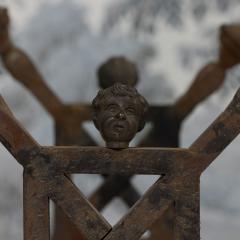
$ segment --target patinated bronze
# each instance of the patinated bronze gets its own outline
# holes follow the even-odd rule
[[[93,109],[93,117],[94,123],[96,127],[100,132],[106,142],[106,146],[110,148],[116,149],[127,148],[130,142],[138,131],[142,130],[145,124],[145,121],[148,108],[148,105],[145,99],[138,93],[136,89],[121,83],[115,83],[114,85],[106,89],[99,91],[96,97],[92,103]]]

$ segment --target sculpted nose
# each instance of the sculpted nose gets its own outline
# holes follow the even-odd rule
[[[118,119],[122,119],[120,120],[126,119],[126,117],[124,113],[123,112],[119,112],[117,115]]]

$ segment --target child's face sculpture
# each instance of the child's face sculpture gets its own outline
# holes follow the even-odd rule
[[[141,104],[139,101],[139,97],[143,98],[137,93],[140,96],[135,97],[124,95],[126,96],[107,94],[100,102],[99,107],[97,113],[95,116],[95,125],[101,133],[107,144],[107,147],[112,148],[124,148],[128,147],[129,143],[135,135],[142,127],[143,117],[142,113]],[[125,85],[122,86],[126,87]]]
[[[102,134],[105,139],[106,139],[107,143],[112,143],[110,147],[115,147],[112,145],[121,145],[123,148],[128,146],[128,144],[134,136],[138,130],[139,122],[139,118],[136,107],[129,97],[116,97],[114,98],[109,98],[105,103],[99,115],[99,127]]]

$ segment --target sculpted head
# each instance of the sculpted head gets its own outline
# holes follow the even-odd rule
[[[10,20],[9,19],[7,8],[1,7],[0,8],[0,52],[2,52],[5,47],[6,43],[7,41],[8,43],[8,29]]]
[[[92,103],[94,116],[93,117],[94,123],[96,127],[100,132],[103,138],[105,139],[107,147],[117,149],[123,148],[127,148],[130,142],[138,131],[142,130],[145,124],[145,119],[148,108],[148,104],[144,98],[139,94],[135,88],[119,83],[117,83],[112,86],[104,90],[100,90],[95,98]]]
[[[104,89],[109,87],[118,82],[124,84],[131,86],[135,86],[138,81],[138,71],[134,63],[131,62],[131,61],[124,57],[113,57],[108,60],[99,67],[97,74],[98,74],[99,86]]]

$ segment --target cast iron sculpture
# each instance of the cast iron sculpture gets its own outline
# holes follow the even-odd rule
[[[161,218],[168,208],[173,206],[175,211],[174,226],[174,238],[181,240],[187,239],[200,240],[199,191],[200,175],[240,132],[240,88],[229,106],[197,140],[188,149],[174,148],[129,148],[122,150],[115,150],[99,147],[42,147],[24,130],[13,116],[2,98],[0,98],[0,141],[24,168],[24,240],[49,240],[49,225],[49,198],[53,200],[64,212],[75,226],[83,233],[85,238],[91,240],[120,240],[125,239],[132,240],[139,239],[142,235],[153,223]],[[74,185],[67,176],[72,173],[111,174],[131,175],[136,174],[152,174],[162,176],[153,185],[118,223],[112,228]]]
[[[89,110],[89,106],[85,104],[71,105],[63,104],[47,86],[44,82],[42,77],[36,69],[27,55],[13,45],[9,39],[8,30],[9,20],[6,10],[2,9],[0,13],[1,25],[0,33],[1,51],[1,55],[3,62],[13,77],[21,81],[25,86],[31,90],[53,117],[55,119],[57,128],[57,143],[64,145],[78,144],[81,145],[94,145],[94,142],[81,127],[79,130],[80,123],[86,120],[89,120],[91,115]],[[226,26],[222,28],[221,43],[222,43],[220,59],[217,63],[210,64],[201,71],[188,92],[172,106],[166,107],[151,106],[148,119],[154,123],[152,132],[148,136],[141,145],[176,147],[178,146],[178,134],[181,123],[196,105],[220,86],[223,81],[226,70],[233,66],[239,62],[239,55],[235,53],[235,49],[238,44],[234,44],[238,41],[238,35],[237,26]],[[138,197],[137,193],[131,195],[126,189],[134,190],[129,184],[128,177],[126,178],[117,176],[113,177],[111,176],[90,199],[100,210],[115,194],[121,194],[126,201],[131,205],[135,202]],[[100,85],[102,86],[112,79],[111,74],[115,72],[119,76],[116,81],[124,81],[128,78],[132,84],[137,82],[137,72],[135,66],[131,64],[125,68],[128,73],[125,75],[121,75],[123,71],[118,70],[123,66],[124,60],[122,57],[117,59],[111,59],[106,66],[110,63],[115,66],[115,70],[106,75],[102,74],[100,68],[99,73]],[[64,231],[56,231],[60,234],[55,239],[64,239]],[[158,228],[153,235],[158,235],[157,240],[160,234]],[[204,87],[204,80],[208,82],[207,87]],[[110,68],[105,67],[105,72],[109,71]],[[104,82],[100,79],[109,79]]]

